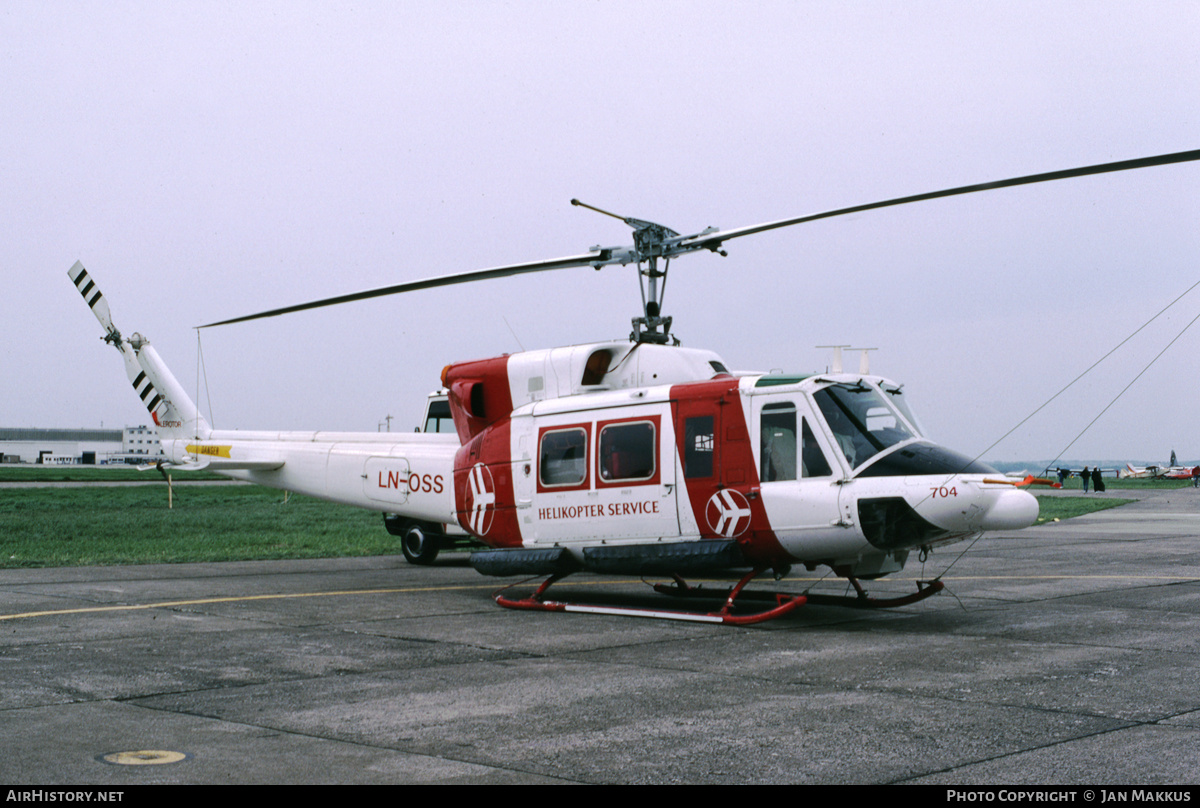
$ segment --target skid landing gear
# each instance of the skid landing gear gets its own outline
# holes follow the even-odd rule
[[[810,604],[819,605],[833,605],[857,608],[891,608],[919,602],[944,589],[944,583],[939,580],[917,581],[917,591],[911,595],[892,598],[875,598],[868,596],[858,579],[842,569],[834,568],[834,572],[847,579],[856,591],[856,596],[836,596],[817,594],[809,594],[798,597]],[[675,584],[658,584],[653,587],[659,593],[679,597],[717,598],[729,596],[729,603],[737,595],[738,589],[746,583],[746,578],[733,590],[723,590],[705,589],[701,586],[691,586],[678,576],[673,576]],[[743,598],[749,600],[768,600],[782,596],[778,593],[754,591],[741,594]]]
[[[678,575],[672,575],[674,583],[653,585],[656,592],[674,597],[719,600],[724,602],[717,611],[701,612],[582,604],[548,600],[545,593],[551,586],[571,573],[557,573],[544,580],[532,594],[523,598],[511,598],[505,594],[518,583],[498,590],[493,597],[500,606],[511,609],[617,615],[736,625],[752,625],[781,617],[806,604],[846,606],[856,608],[890,608],[916,603],[941,591],[945,585],[939,580],[917,581],[917,592],[906,596],[890,598],[874,598],[867,595],[859,580],[844,569],[834,569],[835,573],[847,579],[856,592],[854,596],[840,596],[753,591],[744,591],[745,585],[769,568],[756,568],[730,589],[707,589],[702,586],[692,586]],[[749,602],[774,604],[758,612],[747,614],[734,614],[735,601],[740,604]]]
[[[565,577],[569,573],[553,575],[544,581],[532,595],[521,599],[508,598],[503,594],[512,586],[499,590],[494,596],[496,602],[505,608],[562,612],[573,612],[644,617],[694,622],[718,623],[734,625],[749,625],[764,622],[789,613],[809,600],[805,596],[780,593],[743,593],[743,587],[768,568],[758,568],[743,577],[733,589],[723,593],[714,593],[691,588],[676,575],[676,587],[682,584],[683,590],[656,585],[654,590],[674,595],[689,596],[694,592],[701,597],[721,597],[725,602],[718,611],[705,613],[612,606],[602,606],[559,602],[545,599],[545,594],[551,585]],[[753,614],[733,614],[734,601],[741,596],[746,600],[775,602],[775,606]]]

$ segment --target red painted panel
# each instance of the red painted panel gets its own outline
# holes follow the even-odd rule
[[[457,451],[455,459],[455,504],[458,521],[463,528],[491,547],[521,547],[521,536],[516,510],[512,474],[510,431],[511,421],[506,417],[482,432]]]
[[[712,417],[714,430],[712,474],[702,477],[685,475],[683,482],[696,521],[704,538],[735,538],[752,564],[787,563],[789,559],[772,530],[759,493],[759,480],[748,427],[738,391],[738,379],[720,378],[709,381],[673,386],[671,395],[673,412],[676,422],[677,447],[681,458],[686,457],[686,418]]]
[[[489,425],[509,416],[513,410],[508,374],[508,355],[496,358],[456,363],[448,367],[443,375],[443,383],[449,390],[448,397],[452,416],[460,441],[464,444],[479,434]]]

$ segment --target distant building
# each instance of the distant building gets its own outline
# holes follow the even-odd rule
[[[134,427],[125,427],[122,433],[122,450],[126,455],[140,457],[150,456],[155,460],[164,458],[156,428],[141,425]],[[146,462],[143,458],[135,462]]]
[[[146,463],[164,459],[156,428],[141,425],[120,430],[83,429],[0,428],[0,455],[5,463],[77,464],[96,465],[119,463]]]

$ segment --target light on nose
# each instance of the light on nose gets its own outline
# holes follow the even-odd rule
[[[1000,492],[982,520],[980,527],[984,531],[1015,530],[1030,526],[1037,520],[1039,508],[1036,498],[1027,492],[1021,490],[1013,489]]]

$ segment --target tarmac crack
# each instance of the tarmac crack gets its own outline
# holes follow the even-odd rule
[[[1155,725],[1159,722],[1128,721],[1123,725],[1081,734],[1077,736],[1057,740],[991,756],[979,758],[975,760],[940,769],[930,770],[922,773],[893,780],[886,783],[890,785],[914,782],[930,776],[941,774],[950,774],[983,764],[1008,759],[1014,757],[1078,742],[1148,725]]]

